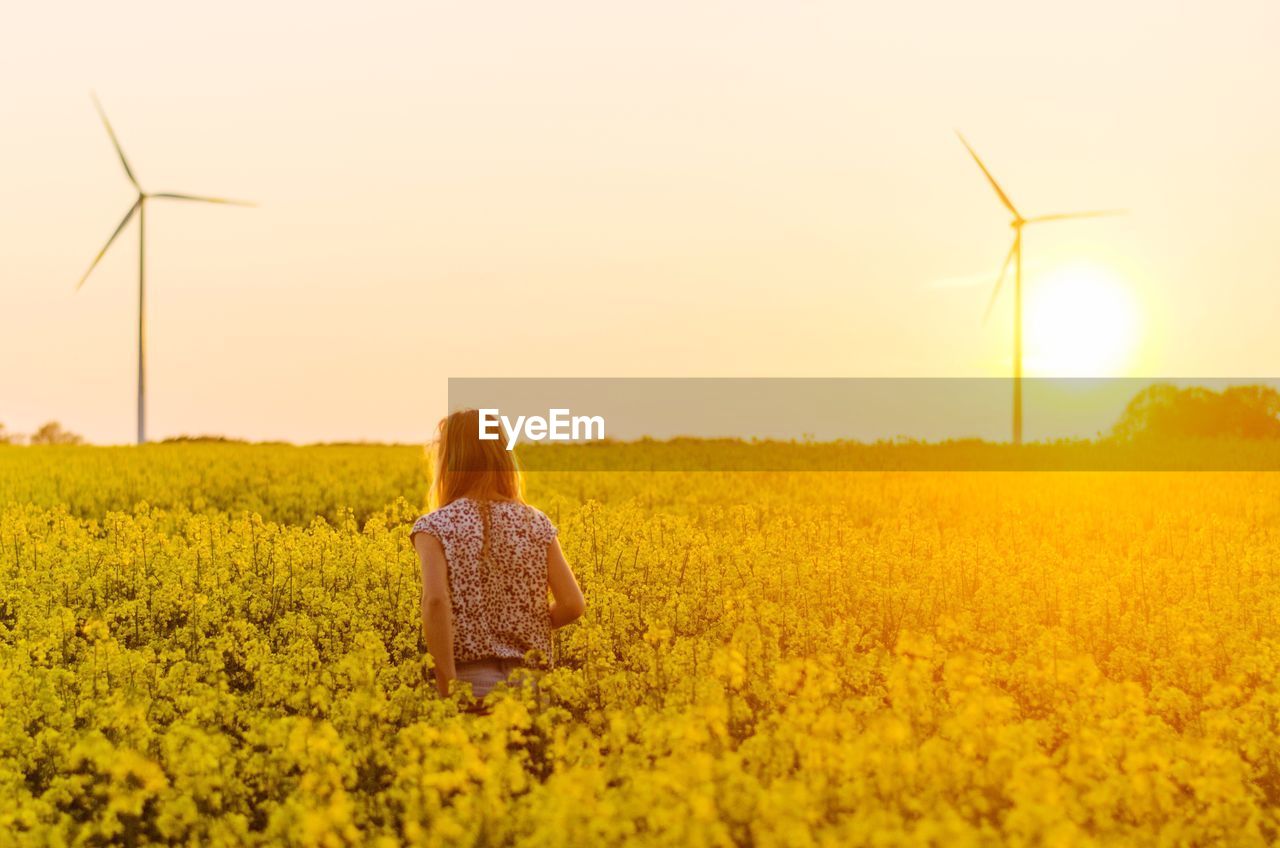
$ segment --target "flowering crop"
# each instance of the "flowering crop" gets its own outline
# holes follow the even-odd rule
[[[669,845],[1268,844],[1280,837],[1280,475],[1260,473],[750,473],[542,472],[530,476],[530,498],[552,516],[589,601],[586,618],[557,634],[558,665],[534,689],[513,690],[482,716],[435,696],[418,628],[419,574],[406,532],[421,507],[421,452],[410,449],[186,446],[133,454],[90,448],[0,449],[0,845],[89,844],[603,844],[627,841]]]

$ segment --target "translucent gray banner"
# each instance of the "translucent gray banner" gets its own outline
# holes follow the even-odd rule
[[[458,378],[449,380],[449,409],[479,409],[482,435],[514,451],[529,470],[871,471],[878,470],[1280,470],[1280,381],[1276,379],[1136,379],[1030,378],[1021,383],[1022,444],[1014,444],[1014,386],[1012,380],[991,378],[759,378],[546,378],[528,379]]]

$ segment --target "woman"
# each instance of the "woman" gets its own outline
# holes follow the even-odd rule
[[[521,473],[501,440],[480,440],[477,410],[455,412],[440,422],[436,450],[436,466],[432,494],[433,512],[416,520],[410,537],[422,565],[422,624],[429,650],[434,658],[437,689],[447,697],[455,680],[470,683],[473,696],[480,699],[532,655],[547,663],[551,658],[551,631],[579,619],[585,608],[585,600],[560,547],[555,527],[543,512],[523,502]],[[548,603],[548,588],[555,602]]]

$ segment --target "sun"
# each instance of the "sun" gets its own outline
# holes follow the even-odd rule
[[[1141,330],[1139,312],[1129,288],[1107,269],[1086,263],[1061,267],[1028,281],[1026,323],[1024,329],[1024,364],[1028,375],[1050,377],[1118,377],[1130,365],[1137,350]]]

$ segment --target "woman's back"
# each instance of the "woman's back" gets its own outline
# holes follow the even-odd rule
[[[479,501],[464,496],[417,520],[410,534],[427,533],[438,538],[445,555],[454,629],[453,655],[457,663],[492,658],[520,660],[530,651],[537,651],[544,661],[550,661],[552,621],[548,601],[548,545],[558,532],[544,513],[519,501]]]

